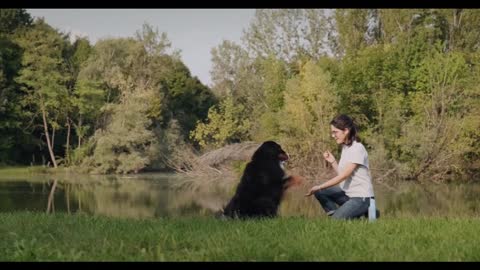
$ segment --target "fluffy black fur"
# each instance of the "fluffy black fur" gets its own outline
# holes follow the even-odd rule
[[[288,156],[281,146],[275,142],[271,141],[265,141],[254,153],[251,160],[247,165],[244,171],[236,190],[235,194],[223,211],[223,215],[228,217],[237,218],[266,217],[275,217],[283,195],[288,185],[287,184],[290,178],[286,176],[280,164],[282,162],[288,160]]]

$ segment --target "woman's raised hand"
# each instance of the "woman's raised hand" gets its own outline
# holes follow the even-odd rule
[[[335,158],[330,151],[328,151],[328,150],[324,152],[323,155],[326,161],[329,161],[327,162],[331,163],[335,162]]]

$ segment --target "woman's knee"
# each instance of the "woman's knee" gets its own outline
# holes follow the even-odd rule
[[[337,210],[332,216],[332,218],[339,219],[353,219],[360,218],[368,209],[368,204],[365,203],[365,201],[357,199],[353,198],[355,199],[351,199],[344,204],[340,207]]]
[[[314,195],[316,199],[320,201],[323,200],[327,200],[327,196],[326,192],[323,191],[325,190],[319,190],[315,192],[314,191]]]

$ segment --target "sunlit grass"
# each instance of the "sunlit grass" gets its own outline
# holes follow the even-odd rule
[[[79,215],[71,215],[61,214],[49,215],[37,213],[0,213],[0,260],[5,261],[476,261],[480,260],[480,235],[478,231],[480,220],[475,218],[383,218],[372,224],[366,220],[340,221],[323,218],[287,217],[265,220],[233,221],[219,220],[209,217],[198,218],[124,219]]]
[[[9,167],[0,167],[0,176],[22,176],[41,173],[46,173],[50,172],[50,169],[46,167],[40,166],[33,166],[27,167],[23,166],[15,167],[7,166]]]

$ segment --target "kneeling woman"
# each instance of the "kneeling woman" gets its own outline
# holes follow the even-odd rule
[[[328,150],[323,154],[325,159],[330,163],[338,175],[324,183],[311,188],[306,196],[314,195],[328,215],[340,219],[348,219],[357,218],[366,215],[370,204],[370,200],[374,197],[374,193],[369,169],[368,154],[364,146],[358,139],[356,126],[351,118],[345,115],[339,115],[330,122],[331,126],[331,134],[338,144],[342,145],[341,159],[338,163],[333,155]]]

